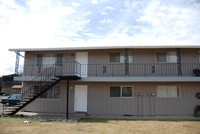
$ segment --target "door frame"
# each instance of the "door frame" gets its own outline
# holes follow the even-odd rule
[[[88,73],[88,52],[76,52],[76,61],[81,64],[81,77],[87,77]]]
[[[75,85],[74,98],[74,112],[87,112],[87,102],[88,98],[87,100],[88,94],[88,86],[86,85]]]

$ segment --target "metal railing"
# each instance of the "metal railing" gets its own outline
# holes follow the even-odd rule
[[[17,108],[21,108],[20,107],[22,108],[34,100],[40,95],[47,90],[57,82],[58,78],[54,77],[56,76],[60,76],[60,75],[62,68],[61,68],[54,64],[44,70],[42,70],[33,80],[29,82],[24,85],[23,86],[21,90],[17,91],[14,93],[12,94],[21,94],[21,102],[26,102],[22,104],[20,104],[22,105]],[[4,104],[3,111],[9,110],[15,107],[5,106]],[[38,92],[36,94],[35,90],[35,86],[38,86],[39,88]],[[16,109],[14,110],[19,110],[20,109]],[[14,112],[16,111],[12,111]]]
[[[83,65],[82,63],[81,67],[87,66],[87,69],[83,70],[81,70],[81,75],[85,75],[87,72],[87,76],[90,77],[120,77],[118,76],[125,77],[152,77],[157,76],[161,77],[174,76],[185,76],[183,77],[190,76],[194,76],[194,74],[193,70],[196,69],[200,69],[200,64],[198,63],[182,63],[180,69],[178,69],[178,64],[176,63],[148,63],[146,64],[128,64],[128,66],[127,66],[124,64],[93,64]]]
[[[157,76],[161,77],[172,76],[194,76],[193,71],[195,69],[200,69],[200,64],[198,63],[182,63],[179,67],[177,63],[132,63],[128,64],[128,66],[123,63],[105,64],[81,64],[75,61],[68,61],[63,63],[61,66],[57,66],[61,72],[58,72],[62,75],[74,75],[92,77],[120,77],[118,76],[124,77],[128,77],[126,76],[133,77],[150,77]],[[24,67],[24,71],[23,75],[30,76],[36,76],[39,72],[44,70],[50,66],[50,65],[39,66],[33,65],[25,65]]]
[[[76,61],[66,61],[68,62],[64,62],[61,64],[55,64],[55,66],[56,72],[62,75],[79,75],[80,77],[81,73],[81,64]],[[47,65],[36,66],[38,65],[25,65],[23,70],[24,70],[22,75],[25,76],[36,76],[40,73],[44,71],[53,65],[49,64],[45,64]]]

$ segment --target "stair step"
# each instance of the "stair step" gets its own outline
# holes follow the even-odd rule
[[[22,105],[27,103],[29,101],[23,101],[19,104],[23,104]]]
[[[51,80],[59,80],[59,78],[57,77],[53,77],[55,78],[51,78]]]
[[[30,99],[34,97],[31,96],[28,96],[24,97],[24,99]]]
[[[31,97],[37,95],[34,93],[30,94],[25,95],[28,97]]]
[[[9,112],[10,113],[16,111],[14,110],[4,110],[4,112]]]
[[[51,76],[47,78],[48,77],[42,77],[43,76],[43,73],[39,74],[36,78],[41,76],[42,78],[41,80],[39,83],[38,83],[41,88],[42,89],[38,90],[40,92],[34,93],[36,92],[32,92],[34,88],[34,85],[30,85],[30,87],[28,84],[27,88],[25,85],[24,90],[29,92],[25,92],[24,91],[25,95],[23,95],[22,99],[20,103],[21,104],[18,104],[9,108],[4,110],[5,114],[8,115],[13,115],[15,114],[22,109],[22,108],[30,103],[39,97],[41,93],[42,93],[49,90],[52,87],[57,84],[60,80],[60,78],[55,76],[56,77]],[[84,114],[81,115],[85,116]]]

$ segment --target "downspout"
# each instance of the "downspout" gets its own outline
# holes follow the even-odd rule
[[[66,119],[69,119],[69,80],[67,80],[67,86],[66,99],[67,103],[66,101]]]

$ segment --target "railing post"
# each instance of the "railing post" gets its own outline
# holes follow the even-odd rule
[[[161,65],[161,77],[163,74],[163,70],[162,72],[163,68],[163,63],[159,64]]]
[[[182,76],[182,68],[181,59],[181,55],[180,48],[176,48],[177,62],[177,64],[178,76]]]
[[[97,78],[97,64],[95,64],[95,72]]]

